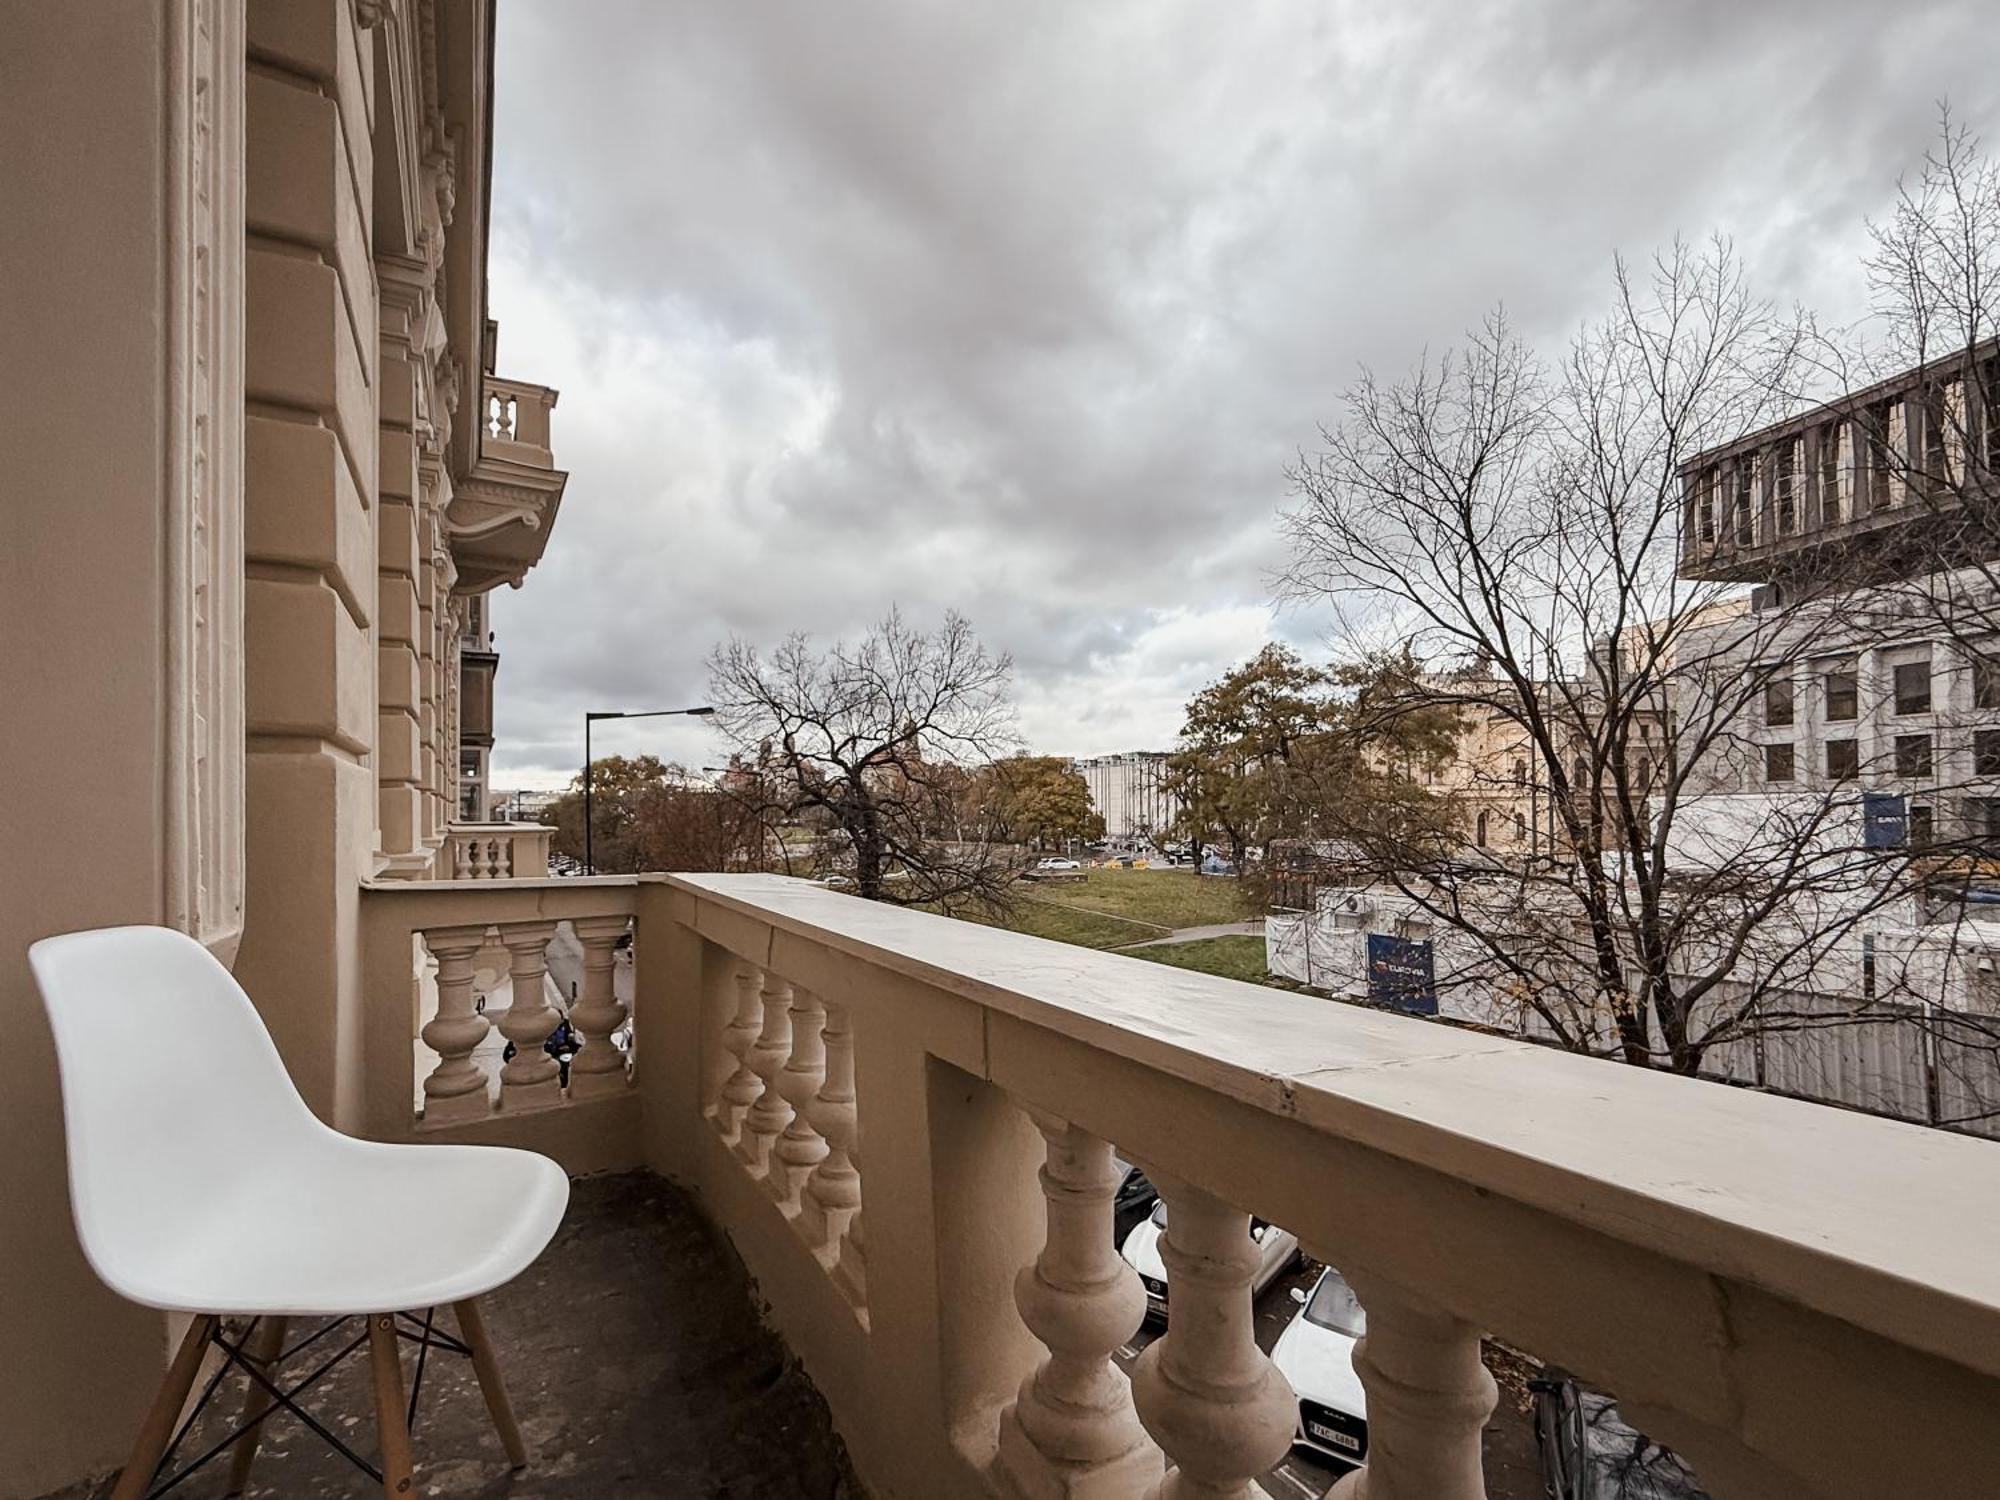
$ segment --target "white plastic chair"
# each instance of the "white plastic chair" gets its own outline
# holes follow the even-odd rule
[[[110,1289],[146,1307],[195,1314],[113,1493],[113,1500],[139,1500],[159,1467],[181,1408],[210,1342],[252,1374],[230,1493],[240,1491],[257,1448],[258,1424],[272,1404],[291,1404],[264,1371],[282,1347],[287,1319],[365,1316],[386,1495],[409,1494],[411,1453],[398,1348],[397,1314],[453,1303],[463,1343],[423,1331],[427,1349],[442,1345],[470,1355],[496,1427],[515,1468],[527,1457],[475,1299],[512,1279],[541,1253],[560,1223],[569,1196],[568,1178],[554,1162],[530,1152],[495,1147],[381,1144],[348,1137],[319,1122],[299,1096],[259,1015],[231,974],[192,938],[168,928],[134,926],[76,933],[37,941],[28,954],[54,1033],[60,1068],[73,1213],[83,1251]],[[220,1322],[225,1315],[257,1319],[243,1343],[231,1344]]]

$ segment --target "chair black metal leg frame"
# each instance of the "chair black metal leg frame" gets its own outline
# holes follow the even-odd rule
[[[260,1319],[253,1319],[233,1341],[218,1322],[208,1341],[224,1354],[224,1362],[204,1388],[203,1393],[155,1467],[145,1500],[156,1500],[229,1449],[246,1431],[271,1417],[277,1407],[287,1411],[368,1476],[379,1483],[383,1473],[298,1404],[297,1399],[367,1342],[366,1321],[361,1332],[289,1389],[281,1388],[245,1349]],[[204,1451],[171,1473],[167,1473],[184,1441],[232,1368],[240,1368],[272,1399],[273,1406],[252,1419],[239,1422]],[[435,1308],[427,1309],[421,1324],[412,1314],[399,1314],[398,1336],[421,1347],[410,1397],[406,1425],[413,1431],[425,1361],[432,1346],[470,1359],[472,1351],[466,1344],[434,1327]],[[273,1374],[282,1364],[354,1318],[335,1318],[271,1359],[268,1368]],[[403,1328],[400,1321],[411,1323],[416,1332]]]

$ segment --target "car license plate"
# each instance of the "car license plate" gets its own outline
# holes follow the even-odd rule
[[[1361,1444],[1358,1438],[1318,1422],[1310,1422],[1307,1427],[1314,1438],[1336,1448],[1354,1452],[1359,1452]]]

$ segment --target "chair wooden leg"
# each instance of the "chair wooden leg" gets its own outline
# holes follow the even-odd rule
[[[474,1369],[492,1419],[512,1466],[517,1469],[527,1466],[528,1456],[480,1309],[475,1298],[454,1303],[454,1311],[464,1340],[471,1350]]]
[[[241,1418],[248,1425],[234,1446],[226,1496],[240,1496],[247,1487],[250,1472],[259,1447],[262,1422],[275,1403],[269,1393],[252,1379],[246,1387]],[[259,1323],[254,1343],[245,1352],[267,1378],[275,1380],[275,1363],[283,1349],[288,1320],[283,1316],[266,1317]]]
[[[392,1500],[409,1495],[412,1489],[412,1454],[394,1313],[372,1314],[368,1321],[368,1343],[376,1418],[380,1444],[384,1494]]]
[[[217,1319],[210,1315],[197,1315],[191,1322],[176,1353],[163,1378],[130,1455],[111,1493],[111,1500],[141,1500],[164,1453],[202,1360]]]

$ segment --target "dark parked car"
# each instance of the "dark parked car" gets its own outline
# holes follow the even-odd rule
[[[1138,1167],[1126,1165],[1124,1177],[1114,1198],[1114,1246],[1122,1246],[1135,1226],[1149,1215],[1158,1197],[1158,1192]]]
[[[1530,1384],[1534,1399],[1536,1436],[1547,1500],[1710,1500],[1683,1459],[1625,1424],[1611,1398],[1582,1386],[1561,1370],[1551,1368]]]

